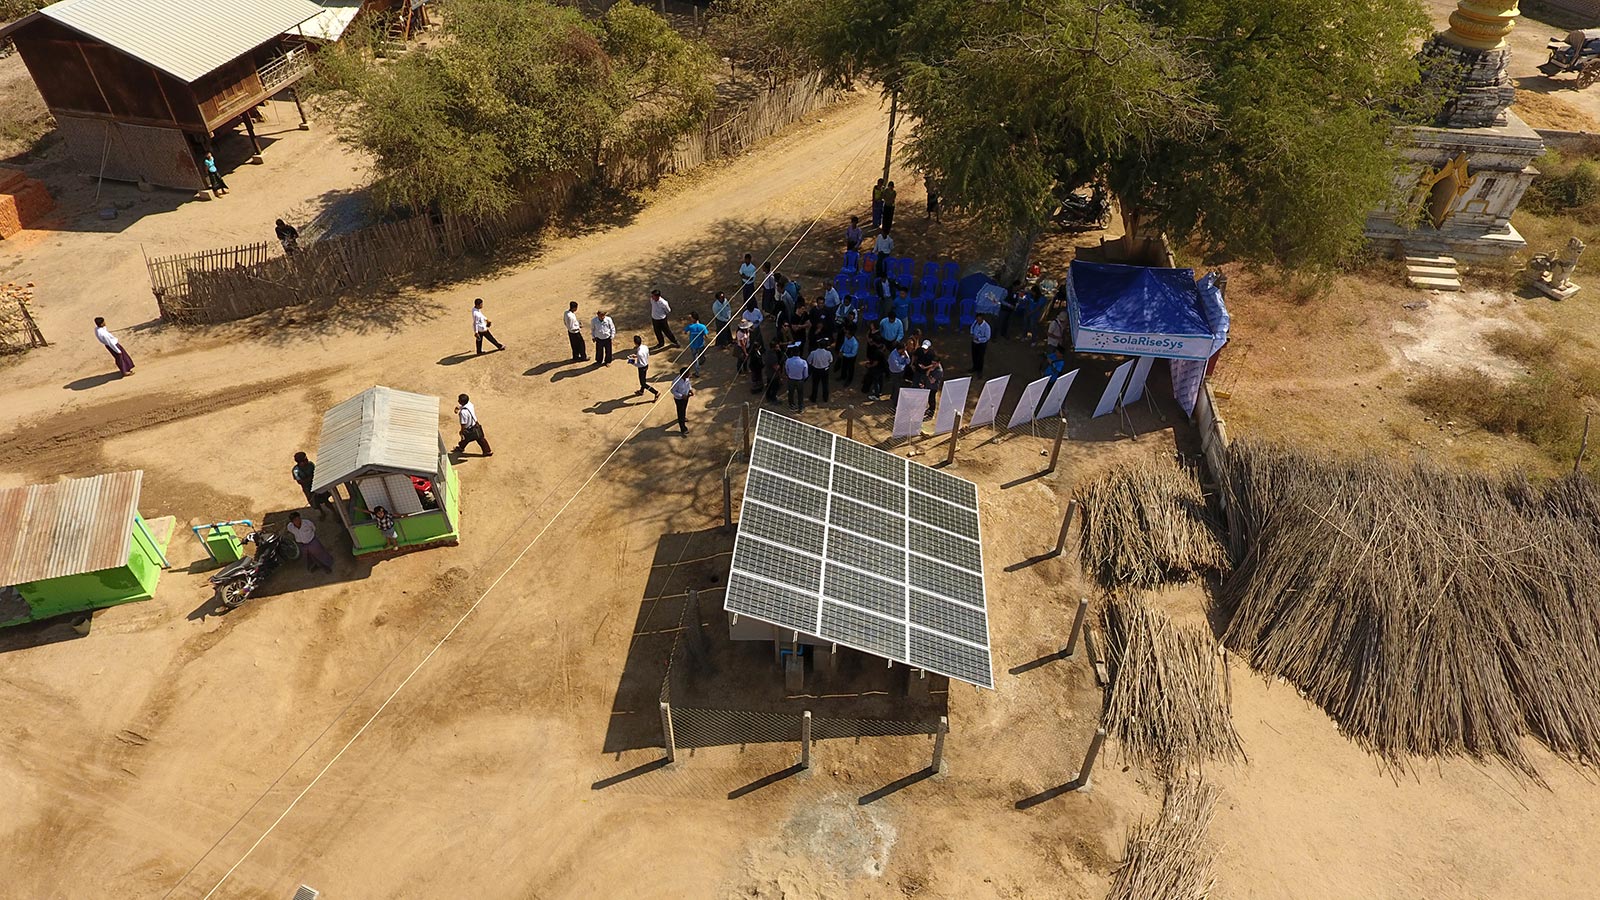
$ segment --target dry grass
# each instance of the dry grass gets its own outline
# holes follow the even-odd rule
[[[1463,755],[1501,760],[1532,778],[1540,778],[1521,745],[1532,733],[1559,754],[1582,761],[1600,761],[1600,558],[1595,525],[1600,504],[1592,481],[1560,483],[1541,494],[1521,479],[1452,474],[1426,466],[1401,467],[1374,459],[1342,460],[1311,453],[1236,442],[1230,454],[1228,480],[1247,551],[1223,586],[1221,602],[1232,614],[1224,642],[1258,669],[1296,684],[1353,738],[1395,764],[1413,756]]]
[[[1227,568],[1227,559],[1195,469],[1169,458],[1144,458],[1119,466],[1077,492],[1082,515],[1080,551],[1084,569],[1108,592],[1142,590],[1221,572]]]
[[[1136,597],[1111,598],[1100,611],[1106,640],[1111,683],[1104,719],[1108,733],[1117,739],[1126,758],[1165,774],[1212,759],[1232,762],[1244,759],[1243,747],[1231,721],[1227,672],[1213,635],[1201,629],[1180,627]]]
[[[1115,873],[1108,900],[1201,900],[1209,895],[1215,885],[1211,871],[1216,858],[1206,839],[1217,799],[1216,789],[1198,779],[1184,779],[1168,785],[1160,812],[1154,821],[1142,821],[1129,830],[1123,860]]]

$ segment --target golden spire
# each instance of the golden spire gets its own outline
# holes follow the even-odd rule
[[[1441,36],[1448,42],[1462,48],[1481,51],[1499,50],[1505,48],[1505,38],[1513,29],[1516,17],[1520,14],[1517,0],[1458,0],[1458,7],[1449,17],[1450,28]]]

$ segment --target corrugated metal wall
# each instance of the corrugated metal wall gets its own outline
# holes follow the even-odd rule
[[[93,177],[99,175],[104,159],[104,177],[112,180],[135,182],[142,179],[154,185],[185,190],[201,190],[205,185],[197,162],[183,131],[172,129],[110,122],[106,120],[57,114],[56,121],[78,171]]]

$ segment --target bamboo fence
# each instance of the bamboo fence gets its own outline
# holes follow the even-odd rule
[[[28,308],[28,302],[32,299],[32,282],[25,285],[8,283],[0,288],[0,355],[23,352],[32,348],[46,346],[47,342]]]

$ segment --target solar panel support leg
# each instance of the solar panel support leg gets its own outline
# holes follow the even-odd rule
[[[663,730],[666,758],[668,763],[675,762],[675,737],[670,706],[669,702],[661,701],[659,706]]]
[[[949,729],[947,716],[940,716],[938,722],[934,738],[933,757],[930,770],[936,774],[943,774],[945,770],[944,765],[944,759],[945,739]]]
[[[751,460],[752,436],[750,416],[750,406],[749,402],[744,402],[742,413],[744,456],[746,461]]]
[[[848,405],[843,412],[842,415],[845,421],[846,429],[846,439],[853,439],[853,435],[854,409],[853,405]]]
[[[953,465],[956,457],[957,445],[958,438],[961,432],[963,417],[962,413],[956,412],[953,426],[948,444],[948,449],[946,463],[947,466]]]
[[[808,769],[811,764],[812,716],[810,711],[803,711],[801,721],[800,758],[799,766],[803,769]]]
[[[907,668],[907,698],[914,700],[927,700],[929,695],[929,683],[926,670]]]
[[[725,469],[722,476],[723,498],[723,510],[724,528],[728,529],[732,529],[733,525],[731,501],[731,474]]]
[[[1096,732],[1087,751],[1083,764],[1076,778],[1074,791],[1088,791],[1092,783],[1092,769],[1106,736],[1106,731],[1104,727],[1099,727]]]
[[[1054,556],[1059,556],[1064,553],[1071,524],[1075,516],[1079,503],[1075,499],[1069,502],[1058,537],[1057,543],[1052,554]]]
[[[1058,426],[1058,433],[1055,440],[1051,454],[1047,472],[1052,473],[1056,471],[1059,454],[1065,437],[1067,432],[1067,419],[1063,416],[1059,419]]]
[[[1089,602],[1086,598],[1080,598],[1078,608],[1071,629],[1068,641],[1061,655],[1063,659],[1072,659],[1075,655],[1078,642],[1080,638],[1085,620]]]

